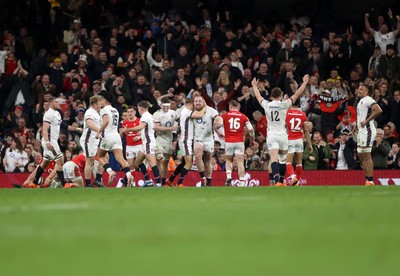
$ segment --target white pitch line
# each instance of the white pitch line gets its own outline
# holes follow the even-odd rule
[[[50,204],[28,205],[23,205],[15,207],[11,206],[0,206],[0,213],[22,212],[46,211],[59,211],[68,210],[87,209],[89,208],[89,204],[85,202],[81,203],[58,203]]]

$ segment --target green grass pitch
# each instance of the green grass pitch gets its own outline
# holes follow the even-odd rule
[[[400,190],[398,186],[355,187],[266,187],[248,188],[124,189],[70,189],[0,190],[0,275],[8,276],[85,275],[302,275],[399,275],[400,267]]]

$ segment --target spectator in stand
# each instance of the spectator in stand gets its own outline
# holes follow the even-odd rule
[[[53,61],[50,65],[48,70],[48,74],[50,79],[50,83],[53,83],[56,87],[56,94],[58,94],[62,92],[64,80],[64,76],[66,72],[63,66],[62,65],[61,59],[57,57]]]
[[[377,128],[375,141],[373,142],[371,154],[374,166],[374,169],[387,169],[388,165],[387,159],[389,153],[391,149],[389,144],[384,138],[384,133],[383,129]]]
[[[28,162],[28,157],[25,151],[24,151],[19,138],[13,137],[12,142],[9,148],[6,149],[5,154],[3,161],[4,169],[5,167],[5,172],[23,172],[25,166]]]
[[[34,105],[35,101],[33,96],[31,92],[31,85],[33,81],[33,77],[23,68],[20,61],[18,63],[18,67],[14,70],[12,80],[11,78],[12,83],[12,87],[10,93],[7,98],[4,105],[3,113],[3,117],[6,117],[9,111],[17,105],[21,105],[29,111]]]
[[[34,93],[35,102],[42,102],[45,92],[49,93],[53,96],[57,96],[57,88],[54,84],[50,82],[50,78],[48,74],[43,74],[42,76],[38,75],[32,85],[33,95]]]
[[[383,127],[390,119],[390,98],[388,94],[387,95],[388,86],[387,82],[381,82],[379,85],[380,96],[377,102],[377,103],[380,107],[382,109],[382,113],[381,114],[376,120],[377,123],[379,128],[383,128]]]
[[[354,141],[350,132],[346,129],[341,132],[338,142],[334,145],[333,150],[332,158],[334,161],[334,168],[337,170],[351,170],[356,167],[355,154],[356,145]]]
[[[393,92],[394,96],[394,97],[392,101],[391,102],[391,109],[390,107],[391,113],[390,121],[394,123],[396,128],[396,130],[400,130],[400,90],[397,90]]]
[[[399,142],[395,142],[392,146],[390,151],[388,155],[388,169],[400,169],[400,149],[399,151],[400,144]]]
[[[388,142],[391,147],[396,141],[398,139],[395,137],[394,132],[389,124],[385,124],[383,128],[384,132],[384,140]]]
[[[373,29],[370,25],[369,20],[370,14],[366,12],[365,17],[365,27],[368,32],[374,37],[375,42],[381,49],[382,54],[385,55],[387,49],[387,45],[391,44],[392,46],[395,42],[395,39],[398,34],[400,30],[400,16],[396,15],[397,23],[397,28],[395,31],[389,32],[389,28],[387,23],[383,22],[382,23],[380,27],[380,31],[377,31]]]
[[[63,40],[68,46],[68,52],[69,54],[73,52],[73,48],[77,46],[77,47],[81,47],[83,43],[82,42],[87,39],[86,29],[82,29],[82,25],[80,20],[78,19],[74,19],[71,29],[72,30],[64,31],[64,36]]]
[[[315,132],[313,136],[313,152],[310,154],[309,148],[306,144],[304,147],[303,159],[304,165],[304,170],[324,170],[328,169],[329,162],[330,156],[330,148],[323,139],[320,132]]]
[[[384,76],[390,79],[397,77],[400,72],[400,57],[396,54],[394,45],[389,43],[386,47],[386,54],[381,57],[378,68],[378,76],[380,77]]]

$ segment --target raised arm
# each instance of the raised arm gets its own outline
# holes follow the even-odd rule
[[[375,30],[371,28],[369,21],[369,17],[370,15],[371,14],[367,13],[365,15],[365,27],[368,32],[372,34],[370,35],[374,35],[375,34]]]
[[[310,76],[307,74],[303,76],[303,81],[302,85],[298,88],[294,95],[291,96],[292,103],[293,102],[295,102],[303,93],[308,83]]]
[[[396,16],[397,24],[397,29],[393,31],[393,34],[395,37],[399,34],[400,30],[400,15],[398,15]]]
[[[254,94],[258,102],[261,104],[261,103],[264,99],[261,95],[260,91],[258,90],[258,86],[259,80],[258,80],[255,78],[254,78],[251,83],[253,88]]]

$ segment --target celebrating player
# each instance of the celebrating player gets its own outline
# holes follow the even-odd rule
[[[240,112],[240,105],[236,100],[232,100],[229,104],[229,111],[221,116],[224,129],[225,133],[225,144],[226,166],[226,180],[225,185],[230,187],[232,180],[232,169],[233,155],[235,155],[237,163],[240,185],[238,186],[245,187],[244,149],[245,150],[244,140],[245,132],[245,126],[249,133],[252,141],[254,140],[254,132],[253,128],[246,115]],[[217,133],[219,133],[219,128],[221,125],[217,119],[215,125]]]
[[[127,119],[122,122],[122,127],[120,130],[120,135],[126,135],[126,156],[132,175],[135,170],[135,161],[141,147],[142,143],[141,137],[139,132],[133,132],[132,129],[140,124],[140,119],[136,117],[136,112],[133,106],[130,106],[126,109],[127,113]],[[134,180],[131,184],[135,186]]]
[[[199,172],[201,179],[201,186],[211,186],[211,178],[212,172],[211,159],[214,149],[214,120],[218,118],[221,120],[216,110],[206,105],[205,100],[200,96],[196,96],[194,99],[194,110],[192,114],[192,117],[194,125],[194,153],[196,158],[196,162]]]
[[[93,171],[94,159],[97,153],[98,149],[99,142],[96,138],[96,134],[99,130],[100,126],[100,117],[99,113],[101,106],[102,96],[92,96],[90,99],[90,108],[85,112],[84,119],[84,128],[83,133],[80,139],[80,144],[84,150],[84,154],[86,161],[84,172],[85,178],[85,187],[91,187],[91,176]],[[94,185],[99,186],[103,185],[102,180],[102,174],[98,174],[95,178]]]
[[[133,177],[130,171],[129,166],[126,160],[124,159],[122,151],[122,143],[120,135],[118,132],[119,114],[115,108],[111,106],[113,95],[109,92],[105,91],[100,94],[103,98],[101,102],[102,108],[100,112],[101,117],[102,121],[100,128],[96,135],[96,139],[101,137],[100,145],[98,151],[98,156],[100,164],[102,165],[104,169],[109,175],[108,186],[111,185],[116,175],[116,172],[112,170],[105,155],[109,152],[112,151],[116,159],[123,169],[126,175],[124,180],[128,185],[132,185]]]
[[[162,185],[171,186],[166,182],[166,178],[168,171],[168,165],[172,152],[173,133],[172,132],[177,130],[178,128],[176,121],[178,117],[177,113],[173,110],[170,109],[170,101],[168,97],[162,98],[161,109],[157,111],[153,114],[154,122],[154,129],[156,132],[156,141],[157,147],[162,149],[163,157],[161,163],[161,169]]]
[[[282,101],[283,93],[280,88],[276,87],[272,89],[271,94],[272,100],[270,103],[262,97],[258,89],[258,80],[254,78],[252,84],[255,96],[259,103],[264,108],[267,119],[268,126],[267,133],[268,133],[267,140],[267,145],[271,160],[271,167],[275,183],[274,186],[286,186],[284,183],[280,182],[280,175],[284,175],[286,171],[286,155],[288,148],[288,139],[286,127],[286,115],[287,111],[303,92],[309,80],[309,75],[305,75],[303,78],[303,83],[291,98],[286,100]]]
[[[304,149],[303,136],[303,132],[305,136],[311,154],[313,150],[310,134],[308,127],[306,127],[305,123],[307,119],[306,115],[299,107],[300,101],[299,97],[293,104],[291,108],[288,110],[286,118],[286,123],[288,131],[288,152],[286,158],[286,169],[289,175],[291,183],[291,186],[295,186],[301,178],[302,170],[302,158]],[[292,164],[294,155],[295,155],[296,173],[295,172]]]
[[[357,128],[358,132],[357,139],[357,150],[365,175],[366,180],[364,185],[369,186],[374,185],[373,178],[373,161],[371,157],[371,150],[376,134],[376,129],[374,123],[374,119],[379,116],[382,112],[382,110],[376,102],[368,95],[372,95],[372,87],[368,86],[365,84],[361,84],[356,92],[357,92],[360,99],[357,105]]]
[[[49,108],[44,115],[43,119],[42,136],[42,146],[44,150],[43,159],[41,163],[37,169],[33,182],[28,184],[29,187],[36,188],[38,185],[39,180],[44,171],[47,166],[52,160],[56,161],[55,169],[59,180],[64,187],[66,184],[63,174],[62,168],[63,164],[63,156],[60,150],[58,143],[58,139],[61,127],[68,129],[68,131],[75,131],[82,132],[82,129],[71,126],[69,126],[62,122],[62,118],[60,113],[57,109],[59,108],[59,104],[56,99],[51,97],[49,100]]]
[[[173,186],[173,182],[176,176],[180,173],[180,177],[177,184],[178,187],[184,187],[183,181],[186,175],[192,166],[193,160],[193,142],[194,126],[192,118],[191,120],[191,115],[193,111],[193,99],[187,98],[185,101],[185,106],[182,110],[180,114],[180,132],[179,147],[183,154],[183,159],[181,164],[179,164],[173,173],[166,182],[169,186]]]

